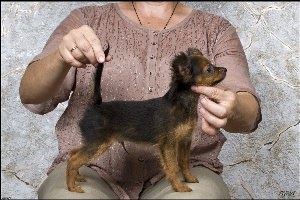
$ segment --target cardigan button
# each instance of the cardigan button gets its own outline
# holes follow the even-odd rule
[[[154,87],[149,87],[148,90],[149,92],[153,92]]]

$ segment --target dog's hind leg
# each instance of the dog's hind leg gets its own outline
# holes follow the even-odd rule
[[[82,147],[82,148],[72,151],[71,157],[69,159],[67,163],[67,186],[69,191],[83,193],[84,191],[81,187],[75,184],[75,180],[76,181],[86,180],[83,176],[79,175],[79,169],[82,165],[86,164],[95,157],[99,156],[109,148],[113,142],[114,141],[109,141],[107,142],[90,144]]]
[[[76,181],[82,182],[86,182],[86,181],[85,177],[80,175],[79,173],[79,169],[77,172],[77,174],[75,178]],[[74,148],[71,152],[71,157],[75,154],[81,149],[79,148],[75,149]]]
[[[178,176],[179,169],[177,159],[177,146],[176,142],[165,141],[164,143],[159,146],[160,152],[161,163],[166,176],[166,179],[169,180],[173,188],[176,192],[188,192],[192,191],[189,187],[181,182]]]
[[[190,171],[189,160],[190,162],[190,152],[191,140],[189,139],[184,139],[178,142],[178,160],[181,171],[184,177],[186,182],[193,183],[197,183],[199,182],[197,178],[198,177],[193,176]]]

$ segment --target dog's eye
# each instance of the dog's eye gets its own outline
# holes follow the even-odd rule
[[[207,69],[207,72],[210,74],[214,72],[214,68],[211,66],[210,65]]]

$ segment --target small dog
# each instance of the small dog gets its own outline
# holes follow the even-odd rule
[[[182,52],[175,56],[171,64],[172,77],[169,90],[165,95],[161,97],[143,101],[114,101],[101,103],[96,94],[99,90],[99,86],[95,85],[95,101],[99,102],[92,105],[86,110],[84,115],[79,124],[85,144],[80,148],[72,150],[71,154],[67,164],[67,184],[69,191],[76,192],[84,192],[82,188],[74,183],[77,181],[86,181],[84,177],[79,174],[79,168],[83,165],[88,163],[92,159],[102,154],[115,142],[119,142],[123,144],[124,140],[153,145],[158,147],[161,163],[166,177],[170,182],[174,190],[178,192],[188,192],[193,191],[187,185],[182,183],[178,176],[178,172],[181,171],[186,182],[190,183],[194,183],[198,182],[197,178],[191,174],[189,167],[189,159],[191,140],[192,134],[198,120],[197,109],[199,94],[191,91],[191,86],[196,85],[212,86],[222,81],[226,75],[226,68],[216,67],[197,49],[193,48],[189,48],[186,53]],[[102,72],[99,66],[96,73],[96,80]]]

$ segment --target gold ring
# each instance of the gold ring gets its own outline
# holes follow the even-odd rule
[[[79,47],[75,46],[70,50],[71,53],[76,49]]]

